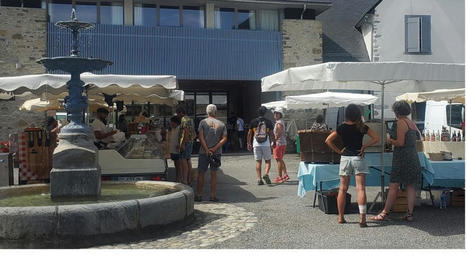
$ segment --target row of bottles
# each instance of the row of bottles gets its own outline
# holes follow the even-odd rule
[[[458,130],[458,132],[453,132],[451,136],[449,132],[444,126],[441,133],[440,134],[439,129],[436,133],[434,130],[431,132],[427,130],[422,133],[422,141],[447,141],[456,142],[465,141],[465,139],[461,134]]]

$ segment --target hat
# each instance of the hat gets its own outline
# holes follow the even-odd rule
[[[273,112],[274,113],[279,113],[283,116],[284,116],[284,112],[283,108],[279,107],[278,107],[274,109]]]

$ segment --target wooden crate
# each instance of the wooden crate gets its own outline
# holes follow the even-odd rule
[[[465,205],[465,190],[454,190],[451,195],[451,206],[456,207],[464,207]]]
[[[56,145],[56,139],[49,136],[45,131],[38,128],[29,128],[20,134],[18,141],[19,145],[18,150],[19,172],[20,182],[25,183],[30,183],[45,182],[49,180],[49,174],[52,167],[52,159],[53,151]]]
[[[298,131],[300,146],[300,155],[301,161],[307,162],[320,163],[340,163],[340,155],[331,150],[325,143],[326,138],[330,135],[331,131],[323,131],[303,130]],[[342,148],[343,144],[340,136],[335,142],[338,148]]]
[[[400,213],[403,212],[407,212],[408,208],[407,199],[407,192],[405,191],[399,190],[397,196],[397,198],[391,210],[392,210],[392,212]],[[386,193],[388,193],[388,189],[386,189]]]

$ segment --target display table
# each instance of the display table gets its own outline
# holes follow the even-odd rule
[[[307,191],[316,190],[321,183],[321,190],[328,190],[338,188],[340,183],[339,168],[339,164],[316,164],[300,162],[298,172],[298,178],[299,182],[298,189],[298,196],[304,197]],[[381,153],[367,153],[365,157],[370,168],[370,172],[366,177],[366,186],[381,186]],[[432,186],[435,178],[435,171],[430,162],[424,153],[418,153],[423,175],[423,182]],[[391,170],[392,162],[392,153],[384,153],[384,157],[385,185],[389,184],[389,174]],[[351,177],[350,185],[355,186],[355,177]]]
[[[451,152],[452,154],[452,158],[455,159],[459,158],[465,159],[465,142],[454,142],[432,141],[423,141],[423,143],[424,153],[429,157],[428,153],[438,153],[441,151]]]
[[[465,184],[465,160],[454,160],[452,161],[430,161],[432,167],[435,173],[431,175],[426,175],[427,180],[430,186],[429,187],[455,188],[464,188]],[[425,183],[423,187],[427,187]]]

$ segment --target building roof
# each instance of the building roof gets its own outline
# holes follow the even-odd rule
[[[338,61],[369,61],[369,59],[362,34],[355,27],[365,15],[375,7],[381,0],[332,0],[332,7],[318,16],[317,15],[317,20],[321,21],[323,25],[323,62]]]

